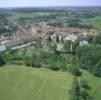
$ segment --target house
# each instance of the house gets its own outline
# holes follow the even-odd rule
[[[0,45],[0,52],[2,52],[6,50],[6,49],[5,45]]]
[[[79,39],[78,38],[76,35],[68,35],[68,36],[64,38],[64,41],[70,40],[70,41],[74,42]]]
[[[89,42],[85,40],[81,40],[83,41],[80,41],[80,46],[87,45],[88,43]]]
[[[9,40],[5,40],[0,43],[3,45],[7,43],[11,41]]]

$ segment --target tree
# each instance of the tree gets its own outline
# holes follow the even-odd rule
[[[77,66],[72,65],[68,67],[67,70],[73,74],[73,75],[77,76],[81,76],[82,74],[82,73]]]
[[[64,49],[68,51],[72,51],[73,47],[72,49],[72,43],[73,45],[72,41],[68,40],[64,43]]]
[[[100,44],[101,46],[101,34],[97,35],[94,37],[94,44]]]
[[[0,66],[2,66],[6,64],[5,60],[4,60],[3,56],[0,56]]]
[[[99,45],[88,45],[86,46],[80,46],[76,49],[76,53],[78,57],[80,63],[80,67],[84,69],[86,69],[94,74],[94,75],[101,76],[100,72],[101,70],[101,59],[100,61],[101,57],[101,46]]]
[[[89,43],[93,43],[94,36],[92,35],[87,35],[86,39]]]
[[[70,100],[80,100],[80,87],[79,82],[77,78],[78,77],[74,77],[74,80],[72,84],[72,89],[70,91],[71,95],[70,93]]]
[[[51,36],[49,35],[47,39],[48,42],[52,42]]]
[[[90,88],[90,86],[89,86],[87,81],[85,80],[81,80],[80,82],[80,86],[85,89],[89,90]]]
[[[87,36],[87,40],[89,43],[96,44],[100,44],[101,46],[101,34],[94,36],[93,35],[89,35]]]
[[[99,60],[97,64],[94,66],[92,70],[93,74],[99,77],[101,77],[101,60]]]
[[[56,71],[60,70],[60,66],[62,66],[56,62],[53,62],[53,63],[49,65],[49,67],[51,70]]]
[[[81,90],[80,95],[82,96],[80,97],[84,99],[82,100],[91,100],[87,98],[89,98],[89,94],[88,91],[84,90]]]
[[[61,65],[61,69],[62,71],[66,71],[67,69],[66,63],[62,63]]]

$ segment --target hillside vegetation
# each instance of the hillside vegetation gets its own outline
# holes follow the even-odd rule
[[[69,89],[70,91],[73,76],[70,73],[66,72],[55,72],[48,69],[35,69],[23,66],[11,65],[7,65],[1,68],[0,69],[0,100],[69,100]]]
[[[21,65],[22,66],[16,65],[5,65],[5,66],[0,68],[0,100],[70,100],[70,89],[72,88],[73,76],[69,72],[65,72],[57,71],[57,72],[49,70],[50,69],[40,68],[40,69],[28,67]],[[90,95],[93,95],[93,99],[96,100],[100,100],[101,96],[101,79],[94,76],[88,72],[83,70],[82,71],[82,77],[79,77],[80,80],[87,80],[90,87]]]
[[[101,17],[97,17],[99,16],[96,17],[87,19],[82,19],[81,24],[83,24],[86,25],[84,24],[92,25],[96,28],[101,30]]]

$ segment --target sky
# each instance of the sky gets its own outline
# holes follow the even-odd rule
[[[101,0],[0,0],[0,7],[41,7],[56,6],[101,6]]]

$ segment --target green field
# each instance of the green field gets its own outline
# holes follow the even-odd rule
[[[19,13],[15,12],[12,12],[12,17],[10,18],[14,19],[18,19],[23,17],[24,18],[28,17],[29,18],[36,18],[42,16],[49,16],[54,14],[56,13],[43,12],[39,12],[27,13],[23,13],[17,12]]]
[[[90,72],[84,71],[83,70],[83,74],[81,78],[82,79],[83,79],[87,80],[89,85],[90,85],[91,89],[90,88],[90,93],[94,98],[94,100],[101,100],[101,77],[96,77],[89,73]]]
[[[59,72],[52,71],[48,69],[43,68],[37,69],[23,66],[11,65],[7,65],[9,66],[5,66],[1,68],[0,69],[0,100],[69,100],[69,90],[70,90],[73,78],[73,77],[70,73],[66,72],[62,72],[58,71]]]
[[[97,17],[99,16],[96,17],[87,19],[82,19],[81,22],[82,20],[81,24],[83,24],[94,25],[94,27],[101,30],[101,17]]]
[[[73,76],[68,72],[64,72],[58,71],[57,72],[49,70],[50,69],[42,68],[38,69],[36,68],[26,67],[22,65],[7,65],[5,66],[0,68],[0,100],[70,100],[69,98],[70,96],[69,91],[71,88],[73,80]],[[88,81],[89,85],[92,88],[89,90],[90,94],[94,97],[94,100],[101,100],[101,78],[96,77],[86,71],[82,71],[83,73],[82,77],[79,78],[82,79],[83,79]]]

